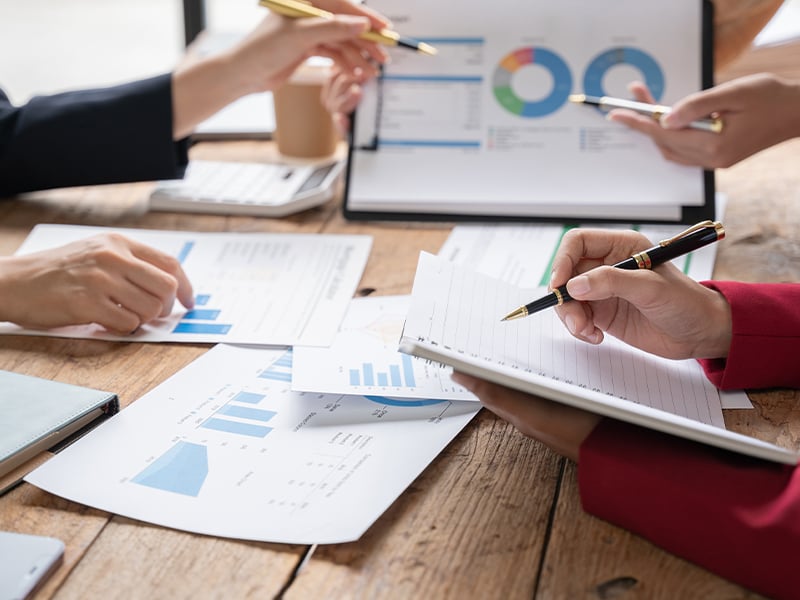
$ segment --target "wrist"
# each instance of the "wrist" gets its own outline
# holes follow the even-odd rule
[[[186,63],[180,66],[173,72],[172,81],[173,127],[173,139],[178,140],[190,134],[198,124],[211,116],[235,100],[249,93],[246,80],[237,76],[238,70],[233,62],[233,57],[228,53],[221,54]]]
[[[732,318],[730,305],[723,294],[713,289],[708,289],[710,301],[706,317],[709,324],[708,333],[702,341],[694,355],[697,358],[727,358],[732,340]]]

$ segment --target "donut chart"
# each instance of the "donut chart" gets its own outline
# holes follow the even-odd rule
[[[619,64],[625,64],[635,67],[641,72],[645,82],[656,101],[660,100],[664,92],[665,83],[663,71],[653,57],[638,49],[630,47],[616,47],[603,52],[593,59],[585,71],[583,84],[584,94],[592,96],[603,96],[607,95],[603,87],[603,78],[610,69]]]
[[[559,109],[567,100],[572,88],[572,77],[568,64],[557,54],[545,48],[523,47],[509,53],[500,61],[493,74],[493,95],[504,109],[515,115],[527,118],[536,118],[548,115]],[[553,81],[552,88],[547,96],[537,100],[527,100],[518,96],[512,87],[512,80],[517,71],[531,65],[537,65],[549,71]]]

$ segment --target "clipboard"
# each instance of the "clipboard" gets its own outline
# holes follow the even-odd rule
[[[370,6],[387,15],[404,34],[437,47],[438,54],[432,57],[390,48],[391,59],[378,77],[364,84],[363,98],[351,121],[342,211],[348,220],[526,220],[568,222],[689,223],[716,218],[714,172],[667,162],[649,138],[606,120],[598,109],[569,103],[569,94],[628,96],[626,85],[634,79],[645,81],[659,104],[671,104],[693,92],[713,86],[713,8],[709,0],[677,0],[654,11],[652,5],[631,0],[603,3],[498,0],[466,9],[455,0],[426,4],[396,0],[371,0]]]

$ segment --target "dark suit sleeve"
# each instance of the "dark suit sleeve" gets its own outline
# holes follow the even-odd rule
[[[0,91],[0,197],[30,191],[60,187],[182,178],[188,159],[188,140],[174,142],[172,138],[171,74],[156,77],[118,86],[35,97],[23,106],[14,107]]]

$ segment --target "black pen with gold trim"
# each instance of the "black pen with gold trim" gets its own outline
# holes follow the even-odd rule
[[[613,267],[627,270],[650,269],[724,238],[725,232],[723,225],[719,222],[704,221],[691,227],[671,238],[661,241],[655,246],[633,255],[629,258],[617,263]],[[565,284],[545,296],[516,309],[500,320],[505,321],[527,316],[547,308],[560,305],[573,299],[567,291]]]

